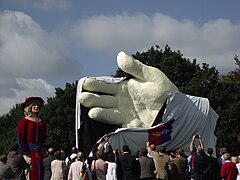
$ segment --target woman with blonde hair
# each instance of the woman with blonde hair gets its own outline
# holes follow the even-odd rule
[[[235,163],[236,165],[238,162],[238,157],[236,156],[232,156],[231,159],[231,161]]]
[[[23,154],[27,154],[32,160],[32,168],[29,175],[29,179],[32,180],[42,180],[43,178],[43,156],[42,149],[45,143],[46,135],[46,131],[47,129],[45,123],[38,117],[40,110],[44,103],[44,100],[40,97],[31,96],[26,99],[21,105],[22,110],[24,110],[25,117],[19,120],[17,130],[17,136],[19,147]]]
[[[106,176],[108,167],[108,163],[103,160],[103,151],[98,150],[96,154],[97,158],[97,160],[93,160],[91,166],[91,171],[95,171],[96,173],[97,179],[106,180]]]
[[[76,160],[78,161],[76,161],[72,163],[71,163],[68,174],[68,180],[79,180],[81,176],[82,177],[83,175],[83,171],[85,171],[84,168],[85,168],[84,161],[84,154],[82,152],[78,152],[76,156]]]

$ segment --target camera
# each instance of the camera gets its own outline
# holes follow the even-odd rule
[[[195,135],[195,139],[199,139],[199,135],[197,135],[199,134]]]

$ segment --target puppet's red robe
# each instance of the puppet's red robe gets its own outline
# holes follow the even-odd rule
[[[18,123],[17,134],[19,147],[23,153],[27,153],[32,160],[32,170],[30,173],[30,180],[42,180],[43,178],[43,156],[42,149],[44,145],[46,137],[46,126],[43,121],[36,122],[25,119],[27,118],[22,118]]]

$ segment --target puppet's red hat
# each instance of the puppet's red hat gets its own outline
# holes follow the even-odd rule
[[[40,97],[35,96],[31,96],[27,98],[26,99],[21,105],[21,108],[24,109],[30,102],[35,101],[39,102],[39,106],[42,107],[44,103],[44,100]]]

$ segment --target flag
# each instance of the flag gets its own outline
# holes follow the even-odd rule
[[[159,145],[164,143],[170,140],[171,140],[172,124],[174,121],[174,119],[173,119],[169,121],[164,124],[160,124],[152,129],[149,129],[148,132],[148,141],[150,144]]]

